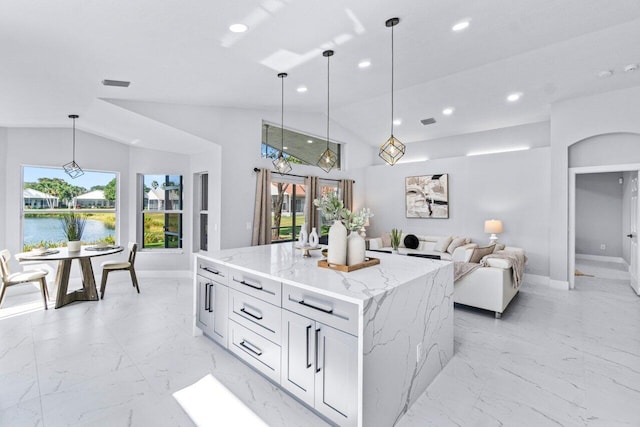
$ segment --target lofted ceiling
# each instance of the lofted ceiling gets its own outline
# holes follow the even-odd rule
[[[161,139],[168,134],[164,126],[113,105],[101,105],[101,99],[272,109],[280,108],[280,81],[275,75],[283,70],[289,73],[285,88],[286,108],[323,114],[326,110],[326,61],[321,52],[329,47],[336,51],[331,60],[332,119],[375,146],[387,139],[390,127],[390,30],[383,25],[387,18],[398,16],[402,22],[395,28],[395,90],[396,117],[403,121],[393,132],[406,143],[547,120],[551,103],[568,98],[640,85],[640,71],[624,72],[625,65],[640,62],[640,2],[636,0],[507,0],[240,0],[217,2],[206,0],[112,0],[108,1],[88,0],[6,0],[0,3],[0,126],[70,126],[67,114],[80,113],[79,128],[128,143],[144,138]],[[131,80],[130,88],[103,87],[102,79]],[[245,23],[250,29],[242,35],[228,31],[232,23]],[[451,26],[463,19],[470,19],[470,27],[460,32],[451,32]],[[524,95],[517,103],[507,103],[506,94],[517,91]],[[438,123],[424,127],[418,120],[433,116]],[[610,78],[597,78],[597,72],[608,69],[615,71]],[[449,106],[456,108],[452,116],[443,116],[442,109]],[[364,58],[373,65],[361,70],[357,65]],[[301,84],[309,88],[305,94],[295,91]],[[202,141],[193,140],[194,149]]]

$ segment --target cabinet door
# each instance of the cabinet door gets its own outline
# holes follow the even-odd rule
[[[213,285],[210,280],[197,275],[198,286],[197,305],[198,305],[197,312],[197,326],[206,333],[210,333],[212,324],[211,305],[212,298],[211,293]]]
[[[315,409],[339,425],[344,426],[356,424],[357,416],[357,360],[358,341],[356,337],[346,333],[317,322],[314,334],[318,344],[315,374]]]
[[[212,306],[213,310],[212,317],[213,321],[212,338],[217,341],[225,347],[227,347],[228,312],[228,287],[214,282],[212,290],[213,294]]]
[[[281,386],[306,403],[313,407],[314,403],[314,381],[315,371],[314,366],[315,358],[315,322],[309,319],[286,310],[282,310],[282,363]]]

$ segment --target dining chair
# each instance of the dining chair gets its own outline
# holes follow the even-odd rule
[[[137,249],[137,243],[130,242],[128,246],[129,252],[129,256],[127,261],[107,261],[102,263],[101,266],[103,270],[102,275],[100,291],[100,298],[103,299],[105,291],[108,274],[114,271],[122,271],[129,270],[133,286],[140,294],[137,278],[134,267]]]
[[[41,291],[44,302],[44,306],[45,310],[49,309],[47,303],[49,296],[46,280],[45,276],[48,274],[48,271],[42,270],[29,270],[15,273],[11,273],[8,265],[11,255],[7,249],[0,251],[0,267],[2,278],[2,282],[0,285],[0,308],[4,299],[7,287],[19,284],[33,282],[39,282],[41,287]]]

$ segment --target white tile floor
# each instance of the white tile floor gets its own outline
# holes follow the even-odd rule
[[[57,310],[42,311],[38,290],[30,285],[11,288],[0,312],[0,426],[192,426],[170,394],[210,372],[272,426],[324,426],[322,420],[208,339],[191,337],[191,282],[186,279],[140,279],[141,294],[137,296],[125,276],[112,277],[104,301],[76,303]],[[554,291],[545,287],[526,284],[499,321],[490,313],[457,307],[455,314],[455,357],[398,425],[404,426],[639,426],[640,418],[640,299],[623,280],[579,277],[575,291]],[[585,265],[578,267],[589,273]]]

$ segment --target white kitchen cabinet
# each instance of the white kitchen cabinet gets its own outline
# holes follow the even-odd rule
[[[198,265],[198,273],[196,276],[197,287],[196,312],[196,326],[202,330],[205,334],[227,348],[228,312],[228,295],[229,291],[226,285],[226,267],[207,261],[201,261]]]
[[[337,424],[342,426],[357,425],[357,404],[358,342],[357,337],[287,310],[283,310],[282,370],[281,385],[297,397]]]

